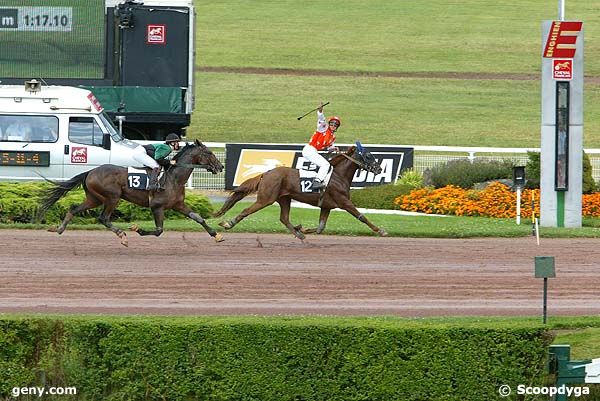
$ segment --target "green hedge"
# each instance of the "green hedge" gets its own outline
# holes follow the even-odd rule
[[[451,184],[465,189],[470,189],[477,183],[485,182],[490,180],[503,179],[512,179],[512,170],[514,163],[510,160],[504,160],[500,161],[494,160],[476,159],[472,161],[467,159],[456,159],[443,164],[439,164],[427,170],[424,174],[424,183],[435,188],[441,188]]]
[[[49,183],[5,183],[0,183],[0,223],[34,223],[43,190],[49,188]],[[53,206],[46,215],[45,222],[54,224],[61,222],[71,205],[82,203],[85,197],[84,190],[80,188],[70,192]],[[129,202],[122,200],[113,214],[114,218],[129,222],[153,219],[151,209],[139,207]],[[186,192],[186,204],[206,219],[214,209],[208,199],[203,195]],[[94,223],[102,208],[100,207],[74,218],[74,223]],[[166,218],[170,219],[177,218],[186,218],[179,213],[172,211],[166,211]]]
[[[365,189],[355,189],[351,190],[350,195],[352,201],[356,207],[374,209],[397,209],[393,202],[399,196],[408,194],[414,188],[408,185],[396,184],[387,184],[385,185],[379,185],[363,188]]]
[[[403,319],[361,318],[130,318],[102,317],[14,318],[4,317],[0,322],[0,398],[8,395],[13,387],[38,385],[76,387],[79,393],[76,399],[95,400],[256,400],[267,401],[318,400],[328,401],[457,400],[496,400],[499,385],[543,383],[543,364],[551,337],[545,328],[531,324],[429,325]]]

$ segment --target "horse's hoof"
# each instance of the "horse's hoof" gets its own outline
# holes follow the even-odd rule
[[[220,242],[224,241],[224,238],[222,234],[221,233],[217,233],[214,237],[214,238],[217,243]]]
[[[220,224],[218,225],[228,230],[229,229],[233,228],[232,227],[230,223],[226,221],[223,221],[217,224]]]
[[[379,232],[378,232],[381,237],[385,237],[389,235],[388,234],[385,230],[381,229],[379,229]]]
[[[296,237],[297,238],[302,241],[306,238],[304,234],[299,231],[296,231],[294,234]]]
[[[128,239],[125,233],[124,232],[120,232],[122,233],[117,234],[121,240],[121,244],[126,247],[128,247]]]
[[[134,224],[133,224],[129,227],[131,231],[138,232],[140,228],[138,225]]]

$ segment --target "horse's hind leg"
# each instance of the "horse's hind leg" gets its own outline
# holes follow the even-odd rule
[[[220,242],[224,240],[223,235],[216,232],[213,228],[209,226],[203,218],[192,210],[186,205],[182,203],[183,204],[175,206],[173,209],[183,214],[193,220],[202,225],[202,226],[210,236],[214,238],[216,242]]]
[[[300,231],[301,227],[300,226],[296,227],[292,225],[289,219],[290,208],[291,202],[291,197],[283,197],[278,200],[278,202],[280,205],[280,219],[281,223],[285,225],[291,233],[295,235],[295,237],[301,240],[305,240],[305,235]]]
[[[65,230],[67,226],[71,221],[74,216],[84,211],[95,208],[95,207],[99,206],[100,202],[88,194],[86,198],[82,204],[76,205],[71,206],[60,226],[54,230],[51,229],[50,231],[54,231],[58,233],[58,234],[62,234]]]
[[[99,217],[98,216],[98,221],[106,227],[117,235],[121,240],[121,244],[128,247],[128,240],[126,235],[124,231],[117,227],[113,226],[111,220],[111,216],[118,203],[119,198],[115,199],[106,199],[103,210]]]
[[[262,202],[258,200],[250,206],[242,211],[241,213],[229,221],[223,221],[218,224],[226,229],[231,229],[242,220],[251,214],[255,213],[263,208],[272,204],[275,200],[274,199],[269,202]]]

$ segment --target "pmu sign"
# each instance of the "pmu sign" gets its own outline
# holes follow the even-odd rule
[[[283,166],[301,169],[316,170],[316,166],[312,165],[309,161],[302,157],[302,145],[268,145],[246,144],[226,144],[226,189],[230,190],[240,185],[247,180],[274,168]],[[378,160],[382,168],[382,172],[376,175],[362,170],[356,172],[351,187],[356,188],[374,185],[394,183],[402,170],[413,167],[413,148],[407,148],[391,146],[382,146],[376,147],[364,145],[367,150]]]

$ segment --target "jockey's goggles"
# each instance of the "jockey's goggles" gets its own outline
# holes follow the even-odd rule
[[[340,124],[336,121],[330,121],[329,124],[329,126],[339,127]]]

